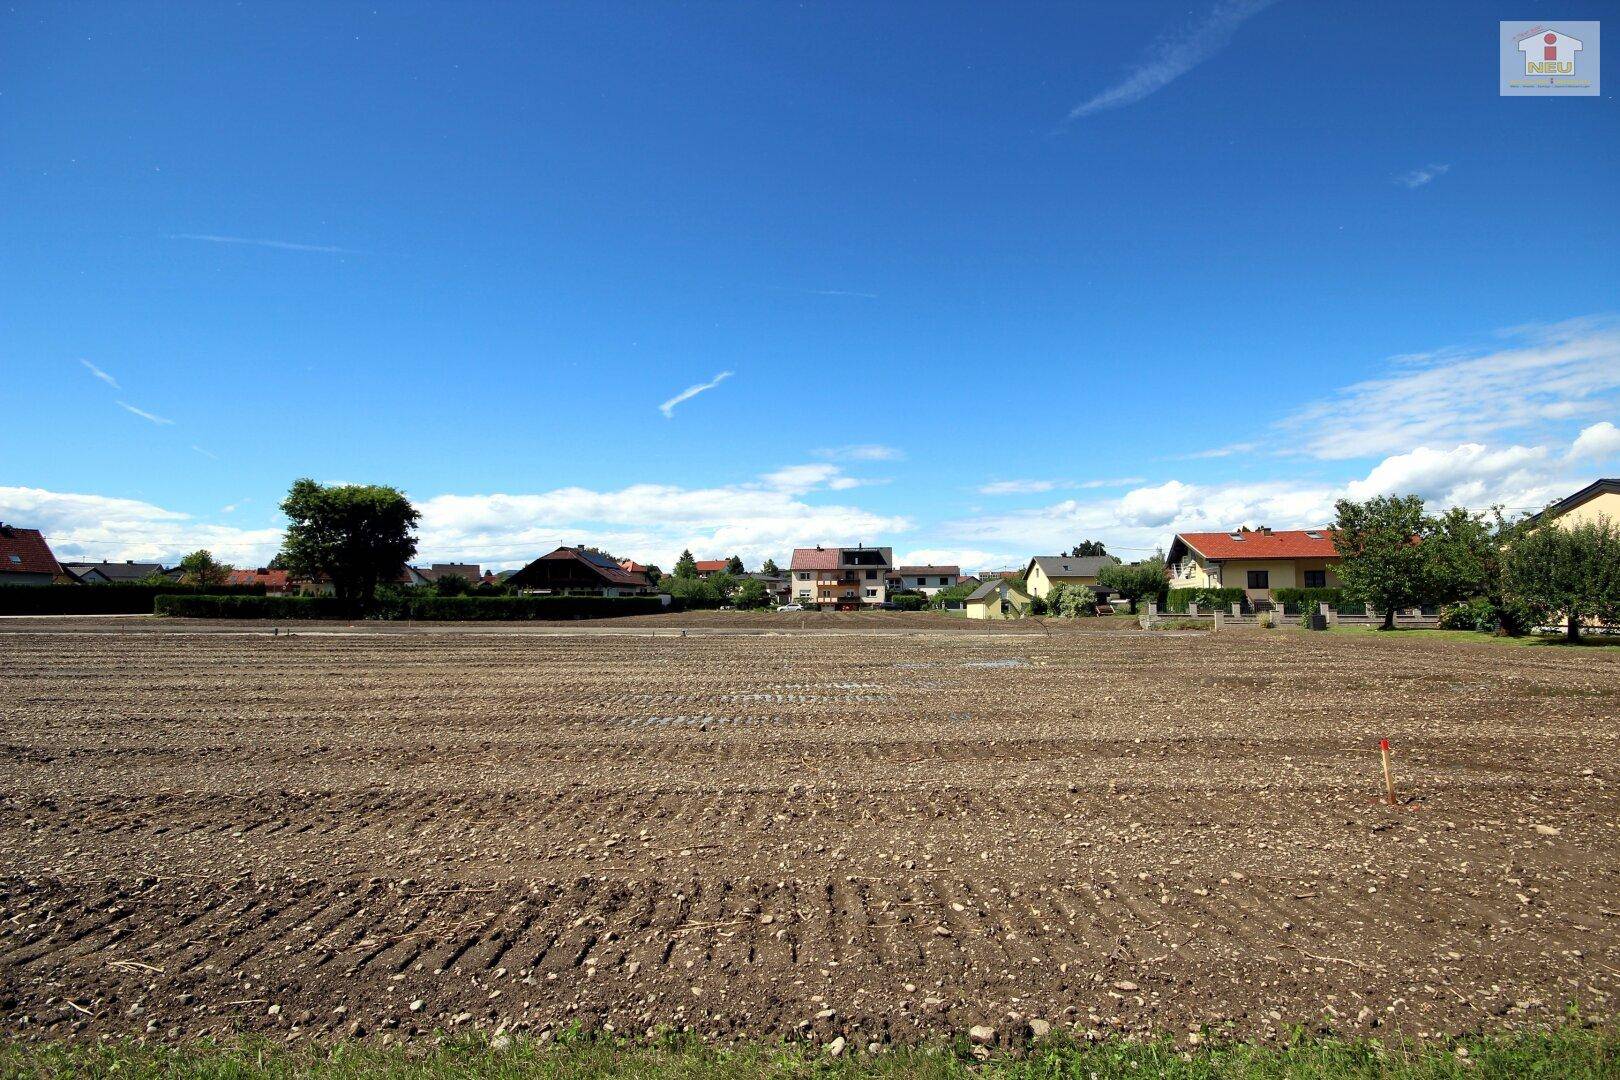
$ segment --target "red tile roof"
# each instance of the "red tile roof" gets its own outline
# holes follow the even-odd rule
[[[840,548],[795,548],[793,553],[790,565],[791,570],[837,570],[840,564]]]
[[[717,560],[695,560],[695,568],[698,573],[711,573],[721,571],[726,569],[729,560],[725,559],[719,559]]]
[[[49,574],[57,575],[64,573],[39,530],[0,525],[0,572]]]
[[[233,569],[228,572],[225,584],[231,586],[264,585],[269,592],[288,591],[290,587],[290,573],[285,570],[263,569]]]
[[[649,570],[647,566],[634,561],[633,559],[623,559],[618,563],[622,569],[630,573],[639,573],[644,574]]]
[[[1190,547],[1209,560],[1245,560],[1335,558],[1337,554],[1332,529],[1310,530],[1317,534],[1314,538],[1305,531],[1272,531],[1177,533],[1171,550],[1179,543]],[[1233,539],[1234,534],[1242,539]]]

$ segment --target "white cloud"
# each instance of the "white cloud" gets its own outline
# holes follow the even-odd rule
[[[1599,460],[1620,457],[1620,429],[1608,421],[1601,421],[1582,430],[1574,442],[1567,456],[1572,460],[1595,459]]]
[[[1203,459],[1215,459],[1254,452],[1259,447],[1259,443],[1249,442],[1239,442],[1216,448],[1209,449],[1192,453],[1184,456],[1188,460]]]
[[[190,516],[138,500],[79,493],[63,493],[28,487],[0,487],[0,519],[30,528],[39,528],[48,538],[54,553],[62,561],[158,561],[170,566],[190,551],[204,546],[224,561],[243,566],[262,566],[280,546],[280,529],[242,529],[194,521]]]
[[[1145,59],[1123,79],[1073,108],[1067,116],[1070,121],[1095,113],[1132,104],[1143,99],[1167,85],[1207,59],[1226,45],[1244,22],[1270,5],[1275,0],[1219,0],[1201,23],[1176,33],[1162,37],[1151,46]]]
[[[174,421],[154,414],[123,401],[119,400],[117,404],[132,414],[158,425],[172,425]]]
[[[1430,164],[1428,166],[1410,171],[1395,178],[1395,182],[1409,189],[1414,189],[1428,184],[1438,177],[1448,172],[1451,166],[1447,164]]]
[[[1481,442],[1507,431],[1544,429],[1549,423],[1613,410],[1612,392],[1620,388],[1620,327],[1613,318],[1585,318],[1544,326],[1521,327],[1507,332],[1508,346],[1482,352],[1449,351],[1395,358],[1396,373],[1348,386],[1330,398],[1308,405],[1284,420],[1279,427],[1289,434],[1289,445],[1317,458],[1336,460],[1402,453],[1414,446]]]
[[[113,376],[93,363],[86,359],[81,359],[80,363],[95,377],[115,389],[121,389],[119,384]]]
[[[1381,495],[1417,494],[1434,507],[1463,506],[1479,508],[1498,502],[1515,507],[1538,506],[1550,501],[1556,491],[1549,465],[1552,455],[1547,447],[1511,446],[1493,450],[1480,443],[1466,443],[1444,450],[1421,446],[1406,453],[1388,457],[1374,467],[1364,479],[1350,481],[1345,488],[1347,497],[1358,501]]]
[[[845,446],[822,448],[815,451],[815,456],[837,460],[878,461],[902,460],[905,456],[904,452],[897,448],[880,444],[854,444]]]
[[[675,407],[684,402],[704,392],[717,386],[732,375],[733,371],[723,371],[706,383],[694,384],[673,397],[660,404],[658,408],[666,418],[672,418]]]
[[[993,495],[1043,493],[1063,489],[1097,489],[1126,486],[1143,482],[1143,478],[1137,477],[1105,478],[1082,481],[1051,479],[1020,479],[991,482],[976,489],[979,494]]]
[[[302,252],[344,254],[364,254],[361,252],[337,246],[290,242],[270,239],[260,239],[208,234],[171,234],[166,238],[173,239],[223,244],[255,246],[273,249]]]
[[[198,445],[193,444],[190,448],[198,454],[213,460],[218,460],[218,455],[209,450]]]

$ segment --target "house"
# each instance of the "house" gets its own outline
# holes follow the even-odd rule
[[[894,588],[918,591],[931,598],[935,593],[958,584],[961,578],[960,567],[955,565],[918,565],[897,567],[891,577],[899,583]]]
[[[63,570],[74,580],[84,584],[109,584],[134,582],[165,574],[162,564],[130,561],[122,562],[74,563],[63,564]]]
[[[63,569],[56,559],[44,537],[38,530],[20,528],[0,522],[0,586],[16,585],[29,586],[51,584],[64,577]]]
[[[788,574],[769,574],[762,572],[750,572],[744,576],[759,581],[777,604],[789,604],[792,591],[792,577]]]
[[[1620,478],[1606,478],[1598,480],[1569,496],[1549,506],[1529,519],[1528,524],[1533,527],[1553,521],[1564,527],[1591,523],[1603,518],[1620,527]]]
[[[478,584],[482,577],[482,569],[478,564],[435,563],[425,570],[414,569],[430,583],[436,582],[442,577],[460,577],[472,584]]]
[[[290,588],[299,595],[308,596],[329,596],[335,594],[335,587],[329,577],[322,572],[310,577],[290,577]],[[400,587],[423,587],[431,584],[424,574],[416,568],[402,564],[398,573],[392,577],[379,580],[379,584]]]
[[[627,572],[646,575],[650,569],[647,565],[641,564],[632,559],[623,559],[619,561],[619,566]]]
[[[224,585],[233,587],[263,585],[266,593],[275,594],[291,593],[293,589],[290,572],[284,570],[261,568],[257,569],[231,569],[227,574]]]
[[[1045,599],[1055,585],[1064,584],[1085,587],[1099,592],[1096,580],[1102,568],[1120,562],[1115,557],[1105,556],[1037,556],[1032,558],[1025,570],[1025,587],[1030,596]]]
[[[717,560],[695,560],[696,576],[701,579],[707,578],[716,573],[727,570],[729,559],[719,559]]]
[[[645,575],[626,570],[617,562],[600,553],[581,546],[563,546],[531,562],[508,578],[505,584],[529,592],[590,594],[607,596],[638,595],[652,591]]]
[[[1021,618],[1028,613],[1031,596],[1008,579],[996,577],[984,582],[964,600],[964,610],[967,618],[983,620],[997,620]]]
[[[846,547],[818,547],[794,549],[790,565],[794,601],[801,604],[848,609],[887,603],[888,577],[892,570],[892,548]]]
[[[1275,603],[1274,590],[1282,588],[1337,588],[1340,584],[1333,568],[1337,555],[1332,528],[1286,531],[1267,528],[1250,529],[1246,526],[1230,532],[1176,533],[1166,559],[1170,575],[1169,588],[1244,588],[1251,605],[1266,610]]]

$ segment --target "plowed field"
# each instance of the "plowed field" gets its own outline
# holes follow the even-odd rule
[[[1160,634],[1100,625],[985,629],[903,616],[691,622],[686,637],[594,627],[269,635],[219,625],[14,621],[0,629],[0,1024],[23,1038],[142,1032],[170,1040],[244,1029],[303,1037],[407,1038],[437,1029],[688,1028],[710,1035],[909,1042],[989,1024],[1001,1043],[1025,1038],[1032,1020],[1092,1032],[1218,1028],[1263,1038],[1298,1023],[1354,1034],[1463,1032],[1547,1022],[1568,1005],[1613,1016],[1620,966],[1620,654],[1274,630]],[[1384,806],[1377,738],[1392,740],[1401,805]],[[623,628],[680,629],[671,616]]]

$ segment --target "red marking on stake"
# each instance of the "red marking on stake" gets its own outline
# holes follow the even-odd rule
[[[1387,739],[1380,739],[1380,750],[1386,752],[1390,750],[1390,746]]]

